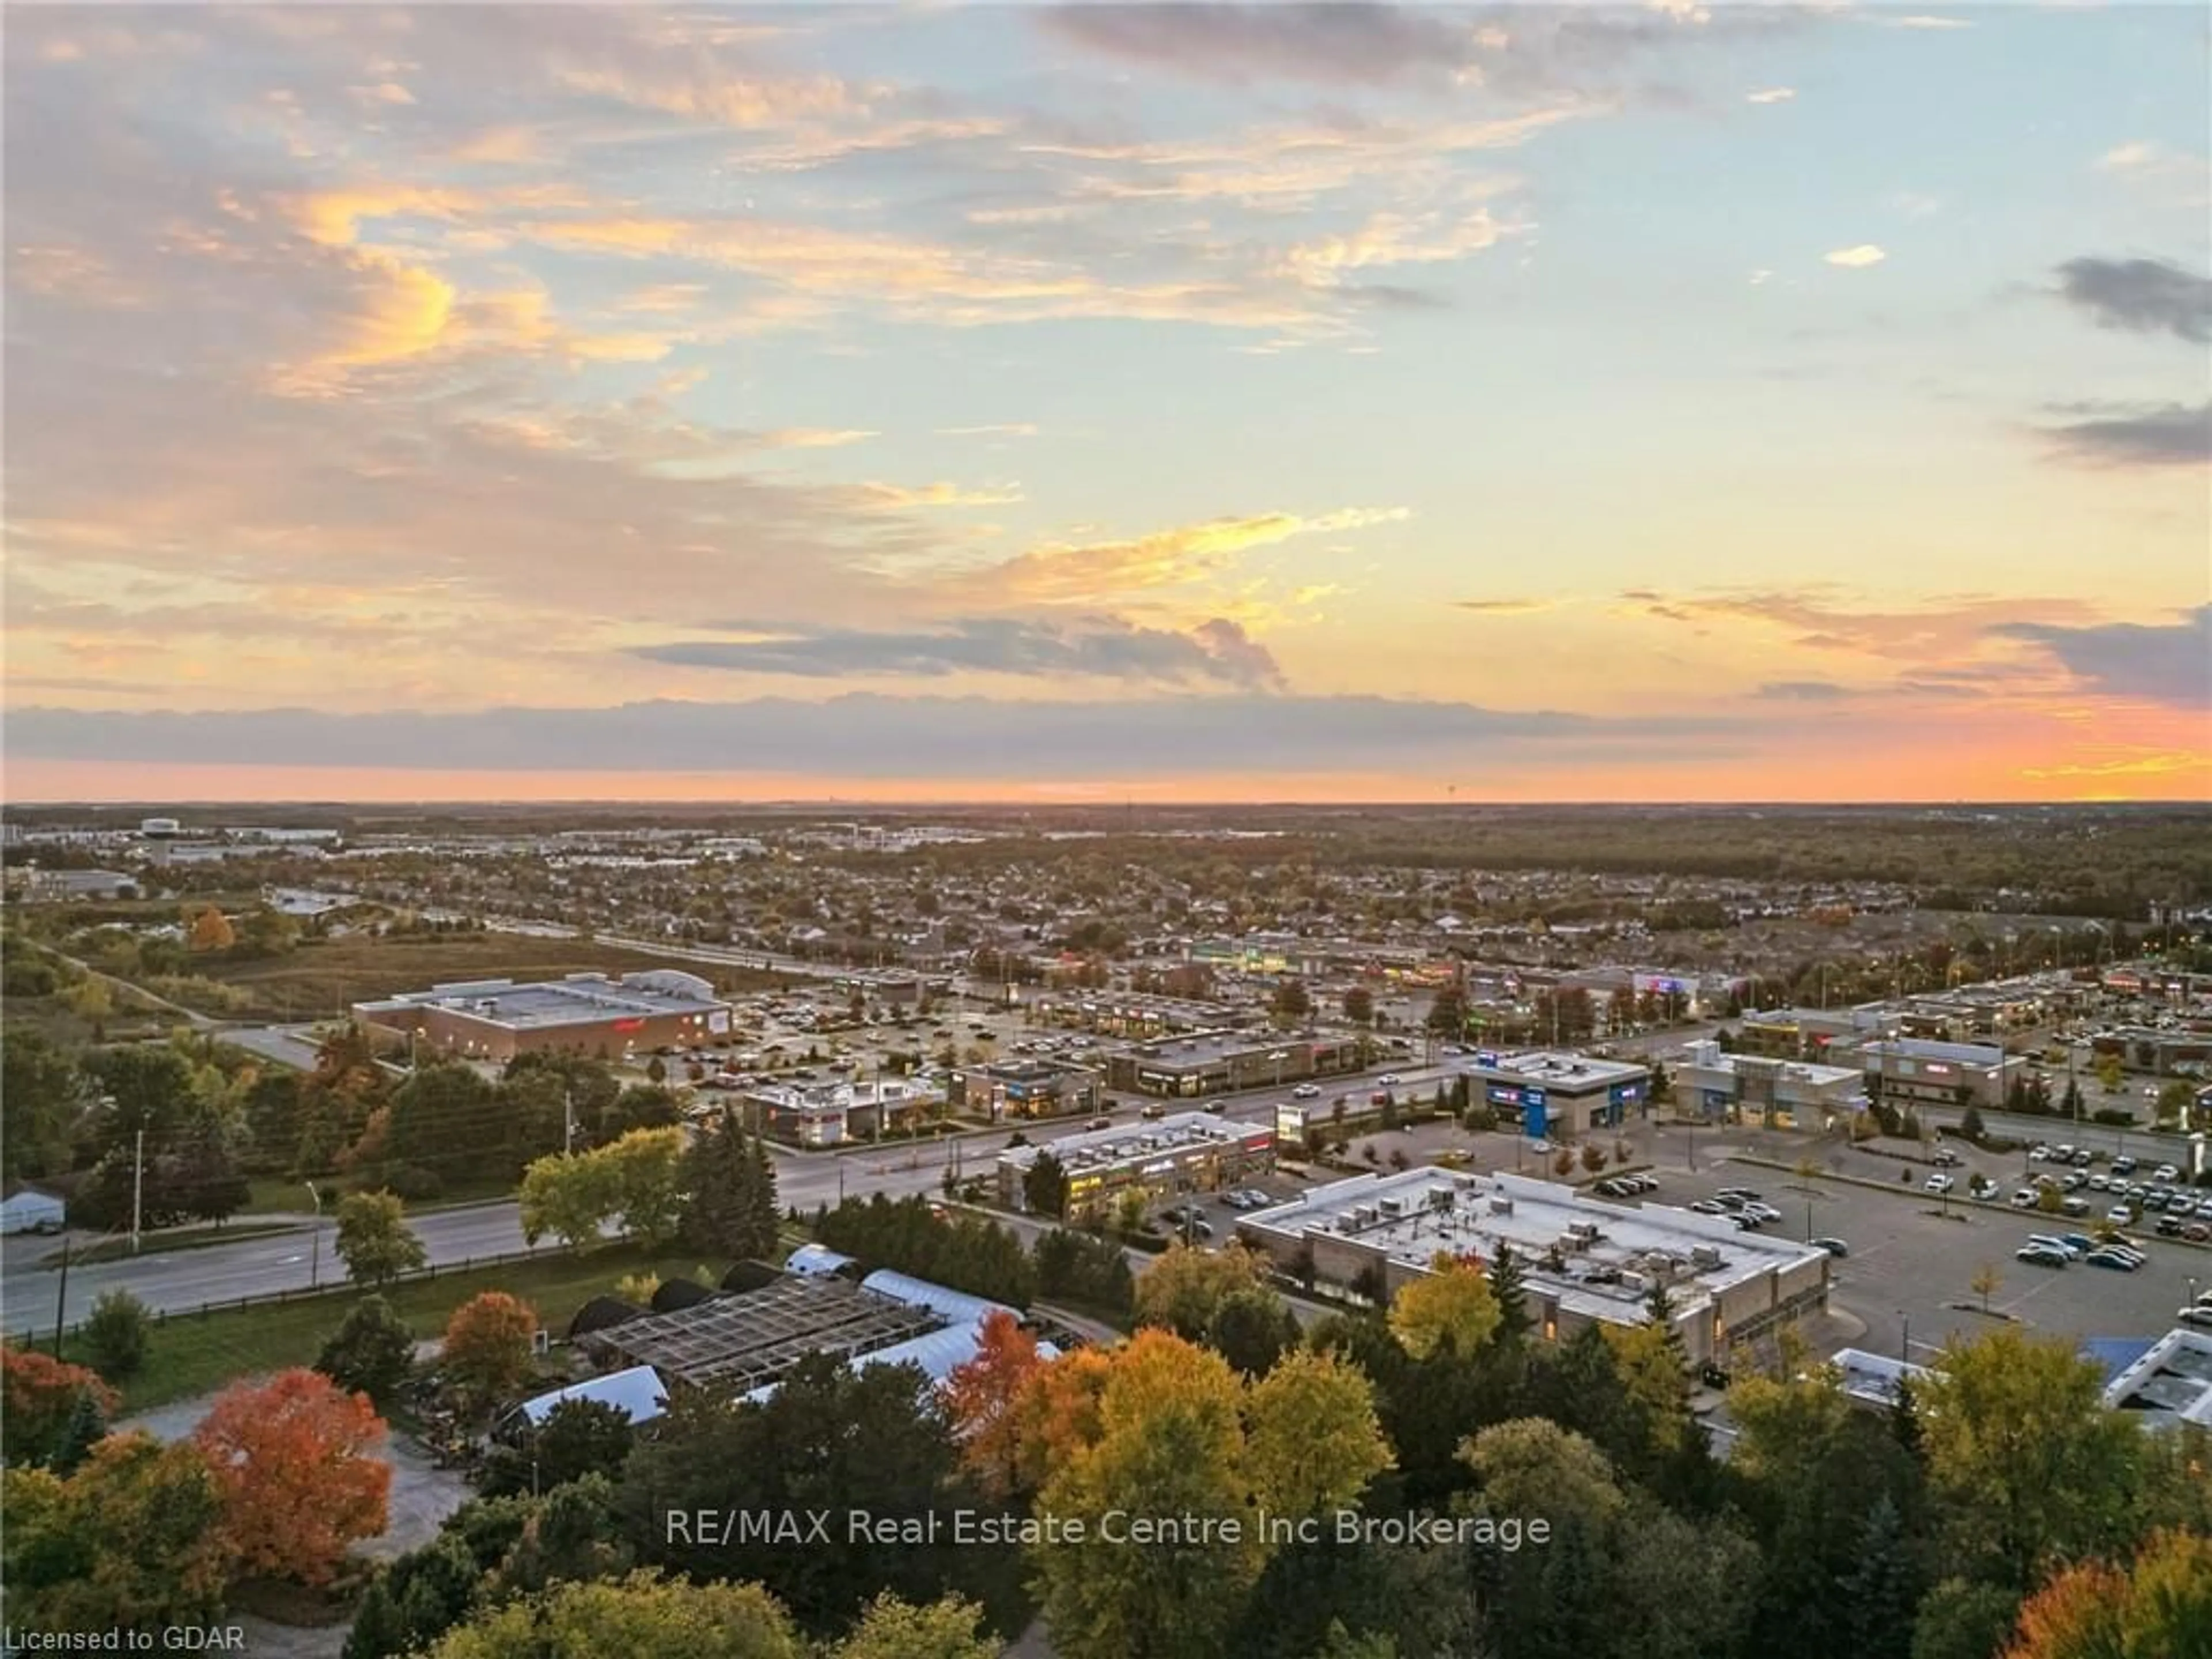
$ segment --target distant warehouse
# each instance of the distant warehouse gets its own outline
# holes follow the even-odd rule
[[[730,1032],[731,1006],[717,998],[712,983],[698,976],[672,969],[629,974],[617,981],[598,973],[575,973],[558,981],[520,984],[507,979],[438,985],[427,991],[353,1005],[354,1018],[368,1025],[418,1039],[442,1053],[474,1060],[505,1060],[524,1052],[567,1053],[615,1060],[662,1048],[678,1048],[721,1039]]]

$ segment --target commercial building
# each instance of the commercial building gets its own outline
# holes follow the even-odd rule
[[[857,994],[869,1003],[892,1008],[916,1008],[934,991],[942,991],[946,987],[918,974],[886,970],[860,970],[838,977],[831,985],[834,994],[848,999]]]
[[[1722,1052],[1715,1041],[1691,1042],[1686,1058],[1676,1073],[1674,1097],[1678,1104],[1713,1121],[1736,1121],[1786,1118],[1797,1127],[1821,1127],[1827,1118],[1846,1116],[1868,1106],[1863,1074],[1854,1068]]]
[[[1033,1003],[1039,1017],[1053,1023],[1103,1035],[1143,1040],[1175,1033],[1223,1030],[1255,1022],[1257,1014],[1244,1014],[1223,1003],[1139,992],[1098,990],[1068,990],[1048,993]]]
[[[2212,1333],[2178,1327],[2151,1345],[2147,1352],[2112,1378],[2104,1394],[2106,1407],[2135,1414],[2148,1426],[2163,1428],[2187,1423],[2212,1431]]]
[[[1010,1148],[998,1154],[996,1170],[999,1202],[1017,1212],[1027,1210],[1024,1181],[1039,1158],[1049,1152],[1068,1174],[1068,1218],[1107,1212],[1125,1192],[1138,1191],[1148,1200],[1175,1194],[1233,1188],[1274,1169],[1276,1137],[1269,1127],[1238,1123],[1203,1113],[1185,1113],[1141,1126],[1122,1127],[1063,1137],[1048,1145]]]
[[[1617,1127],[1630,1115],[1648,1113],[1651,1074],[1648,1066],[1547,1050],[1508,1054],[1482,1049],[1465,1068],[1476,1101],[1510,1119],[1517,1114],[1523,1133],[1530,1136],[1581,1134]]]
[[[1887,1022],[1877,1009],[1829,1011],[1793,1008],[1746,1012],[1734,1035],[1738,1051],[1756,1056],[1791,1060],[1816,1060],[1832,1046],[1846,1044],[1881,1034]]]
[[[1831,1258],[1817,1248],[1736,1230],[1729,1220],[1662,1206],[1626,1207],[1585,1198],[1570,1188],[1506,1174],[1479,1175],[1428,1167],[1392,1175],[1358,1176],[1313,1189],[1295,1202],[1248,1217],[1238,1224],[1237,1235],[1289,1272],[1306,1270],[1334,1285],[1379,1286],[1386,1295],[1434,1271],[1437,1256],[1493,1258],[1499,1245],[1509,1246],[1522,1264],[1529,1316],[1546,1340],[1565,1340],[1591,1323],[1631,1326],[1649,1322],[1653,1290],[1664,1287],[1673,1322],[1691,1364],[1718,1364],[1769,1347],[1784,1328],[1826,1309]]]
[[[2112,1055],[2128,1071],[2154,1075],[2172,1074],[2183,1066],[2212,1062],[2212,1032],[2170,1027],[2125,1026],[2098,1033],[2092,1039],[2092,1051],[2100,1057]]]
[[[1855,1404],[1874,1410],[1894,1410],[1903,1392],[1940,1374],[1927,1367],[1905,1362],[1894,1358],[1847,1347],[1832,1355],[1829,1364],[1835,1368],[1843,1393]]]
[[[1134,1045],[1108,1057],[1108,1080],[1114,1091],[1164,1097],[1198,1097],[1353,1073],[1362,1067],[1362,1040],[1354,1033],[1309,1033],[1273,1036],[1257,1032],[1213,1030]]]
[[[2013,1078],[2026,1076],[2027,1060],[2008,1054],[1999,1046],[1932,1042],[1911,1038],[1881,1038],[1859,1044],[1857,1052],[1869,1099],[1904,1107],[1925,1104],[2002,1108]]]
[[[1091,1115],[1099,1108],[1101,1079],[1096,1068],[1047,1058],[1023,1058],[966,1066],[952,1071],[947,1078],[946,1096],[952,1109],[971,1116],[982,1115],[992,1122]]]
[[[881,1079],[813,1085],[757,1085],[745,1091],[738,1102],[742,1118],[751,1128],[781,1142],[807,1148],[831,1147],[906,1129],[927,1120],[947,1103],[945,1091],[921,1079]]]
[[[706,979],[672,969],[628,974],[617,981],[599,973],[579,973],[557,981],[520,984],[506,979],[436,985],[429,990],[353,1005],[355,1019],[442,1053],[473,1060],[501,1061],[524,1052],[569,1053],[618,1060],[665,1048],[682,1048],[725,1039],[730,1031],[731,1009]]]

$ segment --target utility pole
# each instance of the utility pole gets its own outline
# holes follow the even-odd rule
[[[143,1152],[144,1132],[142,1127],[136,1133],[134,1139],[134,1165],[131,1247],[132,1255],[137,1254],[140,1244],[143,1200]]]
[[[62,1358],[62,1316],[69,1308],[69,1233],[62,1234],[62,1285],[53,1292],[53,1358]]]
[[[564,1083],[564,1153],[572,1153],[575,1128],[574,1112],[573,1082]]]
[[[311,1261],[311,1289],[319,1289],[319,1266],[321,1200],[319,1189],[313,1182],[304,1183],[311,1197],[314,1208]]]

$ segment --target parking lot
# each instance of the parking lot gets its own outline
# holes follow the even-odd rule
[[[1987,1306],[2037,1329],[2077,1338],[2153,1336],[2173,1327],[2177,1310],[2212,1285],[2212,1249],[2157,1237],[2148,1224],[2125,1230],[2149,1259],[2133,1274],[2076,1262],[2060,1269],[2018,1261],[2014,1255],[2034,1234],[2093,1233],[2110,1200],[2085,1189],[2081,1196],[2100,1200],[2087,1220],[2027,1212],[2007,1203],[2026,1172],[2046,1170],[2016,1153],[1994,1158],[1964,1146],[1954,1192],[1940,1197],[1923,1190],[1929,1164],[1885,1157],[1825,1138],[1745,1127],[1698,1131],[1632,1122],[1622,1132],[1634,1163],[1650,1167],[1661,1185],[1638,1202],[1686,1206],[1729,1186],[1756,1191],[1784,1218],[1765,1231],[1798,1239],[1826,1236],[1844,1239],[1850,1253],[1833,1264],[1833,1306],[1842,1345],[1911,1357],[1926,1364],[1953,1334],[1976,1334],[1995,1322],[1978,1309],[1973,1282],[1985,1263],[1998,1275]],[[1550,1176],[1545,1158],[1510,1133],[1469,1133],[1447,1123],[1365,1137],[1352,1148],[1357,1158],[1372,1144],[1381,1169],[1392,1168],[1395,1151],[1417,1164],[1458,1152],[1474,1170]],[[1967,1199],[1968,1179],[1980,1173],[1999,1183],[1994,1202]],[[1220,1239],[1231,1236],[1237,1213],[1214,1202],[1206,1210]],[[2149,1152],[2148,1137],[2130,1137],[2138,1157]],[[1808,1161],[1816,1173],[1807,1182],[1793,1171]],[[1598,1141],[1611,1154],[1613,1137]]]

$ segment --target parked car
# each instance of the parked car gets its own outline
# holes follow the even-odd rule
[[[2112,1173],[2116,1176],[2131,1175],[2138,1167],[2138,1161],[2131,1156],[2122,1155],[2113,1158],[2111,1167]]]
[[[1744,1206],[1743,1213],[1761,1224],[1779,1223],[1784,1218],[1779,1211],[1762,1203],[1749,1203]]]
[[[2115,1225],[2126,1225],[2133,1224],[2134,1213],[2127,1205],[2112,1206],[2106,1212],[2106,1220]]]
[[[1960,1166],[1963,1161],[1958,1153],[1948,1147],[1938,1148],[1932,1155],[1930,1162],[1938,1167],[1950,1168]]]
[[[2162,1182],[2172,1182],[2179,1179],[2180,1173],[2177,1166],[2170,1163],[2160,1164],[2154,1173],[2154,1180]]]
[[[2130,1255],[2109,1250],[2100,1249],[2089,1252],[2084,1258],[2087,1264],[2111,1270],[2134,1273],[2142,1264]]]
[[[1944,1194],[1948,1192],[1956,1185],[1954,1178],[1947,1174],[1936,1173],[1930,1175],[1923,1184],[1925,1191],[1934,1194]]]
[[[2171,1216],[2161,1216],[2154,1223],[2154,1231],[2160,1237],[2178,1237],[2184,1236],[2185,1224],[2178,1218]]]
[[[2075,1218],[2086,1218],[2090,1212],[2091,1207],[2087,1201],[2081,1198],[2069,1196],[2062,1201],[2061,1210],[2063,1214]]]
[[[2072,1260],[2084,1253],[2069,1243],[2063,1237],[2051,1235],[2032,1235],[2027,1242],[2032,1245],[2041,1246],[2057,1251]]]
[[[2181,1323],[2199,1327],[2212,1328],[2212,1305],[2193,1304],[2177,1310],[2176,1317]]]
[[[1692,1212],[1712,1216],[1721,1216],[1729,1213],[1723,1206],[1713,1200],[1708,1200],[1693,1202],[1689,1207]]]
[[[2059,1268],[2063,1268],[2068,1265],[2070,1259],[2064,1252],[2047,1245],[2031,1244],[2022,1248],[2015,1252],[2015,1259],[2023,1262]]]
[[[1840,1259],[1849,1256],[1850,1251],[1847,1243],[1840,1238],[1824,1237],[1810,1240],[1812,1245],[1825,1251],[1832,1257]]]
[[[2028,1188],[2021,1188],[2014,1191],[2009,1201],[2013,1206],[2026,1209],[2032,1209],[2037,1206],[2039,1200],[2038,1194],[2034,1189]]]

